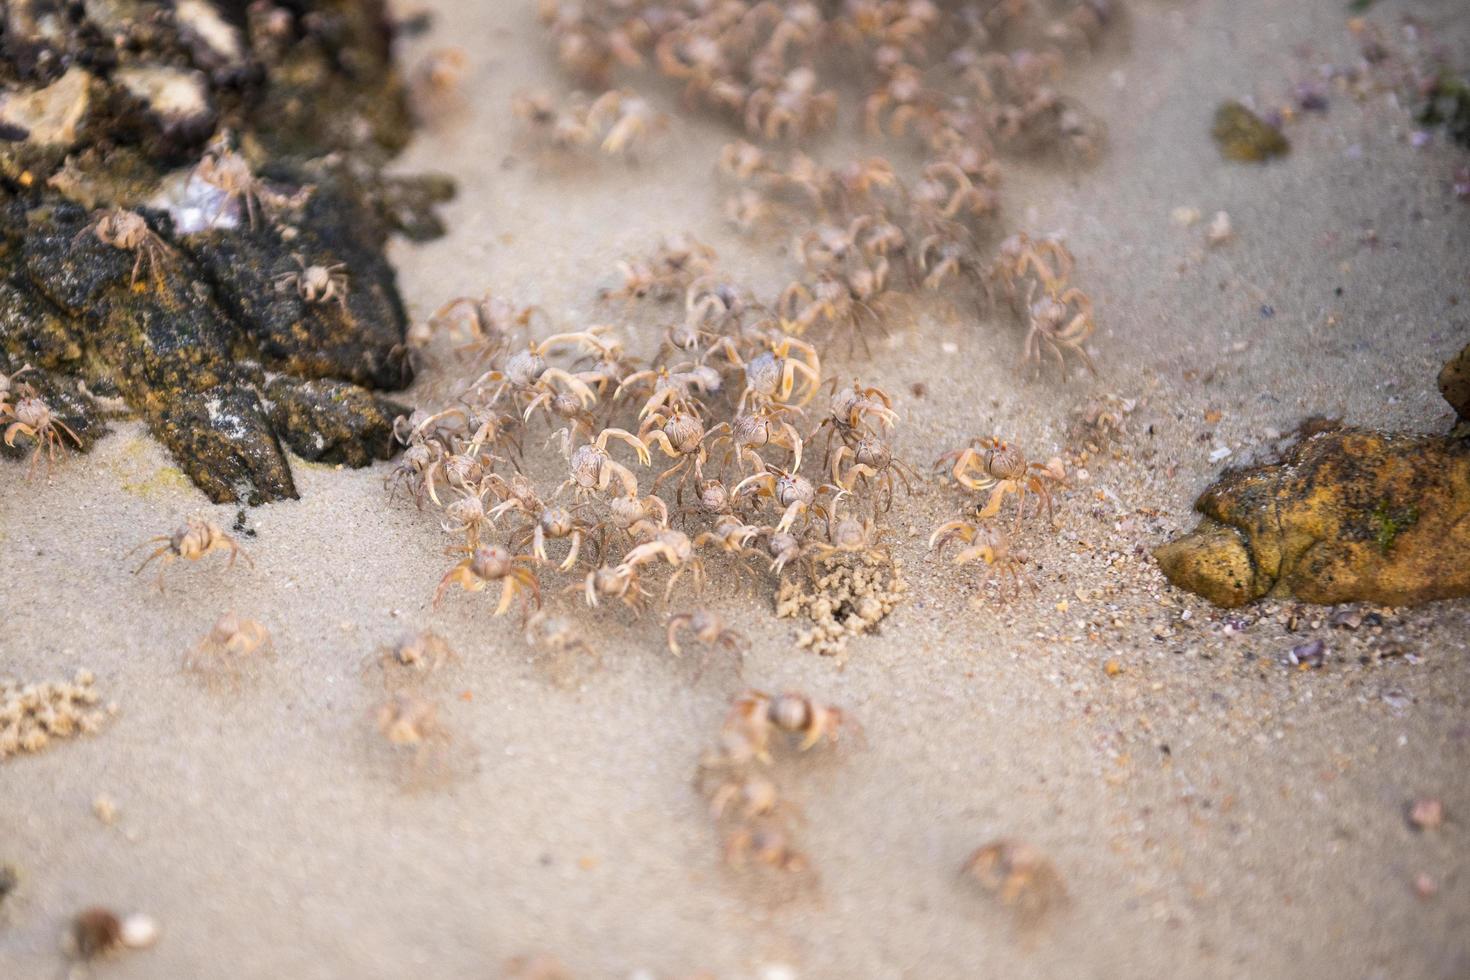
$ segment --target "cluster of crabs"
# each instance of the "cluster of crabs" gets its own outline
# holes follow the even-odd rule
[[[992,305],[1006,301],[1025,323],[1024,359],[1035,370],[1050,356],[1065,375],[1067,355],[1094,371],[1084,346],[1095,330],[1090,299],[1067,282],[1072,260],[1060,242],[999,236],[1001,157],[1039,152],[1087,163],[1102,151],[1102,126],[1058,91],[1057,84],[1070,59],[1097,44],[1117,13],[1107,0],[973,4],[909,0],[858,0],[837,4],[735,0],[720,3],[545,0],[541,9],[563,68],[580,89],[561,101],[544,92],[521,93],[511,107],[543,144],[562,150],[598,145],[607,153],[629,155],[670,125],[650,95],[614,85],[614,76],[651,66],[682,86],[685,105],[721,111],[743,127],[747,138],[723,147],[717,169],[734,186],[724,211],[733,226],[751,236],[796,229],[790,249],[801,270],[771,306],[797,335],[816,329],[842,330],[862,319],[881,325],[891,307],[918,292],[977,286]],[[839,89],[823,82],[827,74],[847,80],[860,73],[863,142],[890,141],[918,154],[917,179],[905,181],[885,156],[871,155],[829,167],[796,147],[834,130],[840,107]],[[650,263],[628,263],[621,293],[638,296],[665,286]],[[1031,278],[1029,290],[1017,290],[1017,280]]]

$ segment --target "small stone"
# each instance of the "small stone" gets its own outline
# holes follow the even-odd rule
[[[1190,227],[1197,223],[1201,220],[1202,214],[1198,208],[1185,206],[1181,206],[1173,209],[1171,213],[1171,220],[1177,225],[1184,227]]]
[[[116,803],[107,793],[99,793],[94,799],[92,803],[93,812],[102,823],[110,826],[115,822],[118,812]]]
[[[209,102],[207,82],[202,72],[157,65],[144,65],[118,69],[113,75],[134,97],[147,104],[152,115],[159,123],[164,132],[191,136],[208,132],[213,123],[214,114]]]
[[[1239,102],[1231,101],[1221,105],[1216,112],[1212,133],[1222,155],[1227,159],[1243,162],[1262,162],[1289,152],[1290,145],[1283,134]]]
[[[82,124],[91,106],[91,86],[93,76],[80,67],[74,66],[52,84],[41,89],[4,95],[0,100],[0,122],[27,131],[27,141],[34,145],[64,148],[77,144]]]
[[[124,918],[121,923],[120,939],[122,944],[130,949],[145,949],[155,945],[159,936],[159,927],[153,918],[143,913],[133,913]]]
[[[1224,211],[1218,211],[1214,216],[1206,232],[1206,238],[1209,245],[1213,247],[1222,245],[1230,241],[1234,237],[1233,226],[1228,213]]]
[[[1445,814],[1443,802],[1437,798],[1426,797],[1417,799],[1410,806],[1408,817],[1410,824],[1416,829],[1421,831],[1438,829],[1442,825]]]
[[[1115,677],[1123,673],[1123,668],[1116,659],[1109,659],[1104,666],[1104,672],[1109,677]]]
[[[1438,885],[1434,878],[1427,873],[1421,872],[1414,878],[1414,892],[1422,900],[1429,900],[1438,894]]]
[[[1287,656],[1287,661],[1290,665],[1314,669],[1322,667],[1325,661],[1327,651],[1325,642],[1320,639],[1315,639],[1306,643],[1295,646],[1290,650]]]

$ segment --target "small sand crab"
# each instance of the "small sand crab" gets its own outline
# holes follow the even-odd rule
[[[503,546],[491,545],[481,547],[455,549],[469,552],[468,556],[447,572],[441,580],[434,595],[433,605],[436,609],[441,604],[445,592],[456,583],[467,591],[476,592],[497,581],[501,583],[501,593],[494,615],[499,616],[507,612],[518,596],[541,607],[541,589],[540,582],[533,569],[535,558],[529,555],[515,555]]]
[[[151,229],[145,218],[137,212],[117,207],[98,212],[78,236],[93,233],[100,242],[118,249],[134,252],[136,256],[129,284],[136,285],[139,273],[146,264],[150,275],[156,280],[160,275],[158,265],[176,255],[175,250]]]
[[[527,644],[534,648],[555,654],[568,653],[583,654],[596,659],[599,654],[584,638],[577,633],[570,620],[564,617],[552,616],[543,611],[538,611],[528,619],[523,632]]]
[[[730,444],[725,456],[725,465],[735,456],[742,473],[748,460],[757,473],[766,469],[767,463],[758,451],[772,445],[789,450],[792,455],[790,469],[794,472],[800,469],[803,449],[803,441],[798,431],[785,417],[785,411],[775,405],[765,410],[757,408],[737,415],[728,427],[730,432],[719,437]]]
[[[1007,299],[1013,302],[1019,298],[1019,286],[1030,275],[1041,284],[1047,295],[1055,296],[1069,279],[1074,265],[1074,259],[1063,242],[1055,238],[1032,239],[1023,232],[1008,238],[1001,243],[998,253],[986,276],[985,285],[988,294],[997,288],[1003,291]]]
[[[80,437],[69,427],[54,415],[46,402],[33,393],[23,395],[12,405],[5,403],[4,393],[0,391],[0,424],[9,422],[5,429],[4,444],[13,448],[17,436],[25,436],[35,441],[35,448],[30,460],[27,473],[28,478],[32,477],[44,451],[47,458],[48,471],[55,461],[57,448],[63,444],[62,433],[70,437],[78,448],[82,445]]]
[[[879,548],[879,541],[884,532],[875,526],[871,516],[860,521],[852,517],[837,517],[835,513],[827,521],[827,540],[814,542],[805,552],[819,562],[841,554],[874,554],[879,557],[886,555],[886,551]]]
[[[150,538],[131,551],[130,555],[157,542],[165,542],[157,549],[135,570],[134,574],[138,574],[150,563],[156,559],[162,559],[158,577],[159,591],[163,591],[164,574],[169,564],[178,559],[196,561],[216,551],[229,551],[230,555],[227,567],[233,567],[237,556],[253,567],[253,560],[243,550],[236,539],[211,522],[201,518],[190,517],[184,526],[169,535],[161,535]]]
[[[884,493],[884,511],[891,507],[895,477],[902,482],[905,492],[912,494],[910,476],[917,477],[910,465],[895,457],[887,441],[874,433],[856,439],[849,445],[841,445],[831,457],[830,470],[833,485],[851,492],[859,479],[865,486],[869,477],[873,478]],[[850,459],[851,463],[844,472],[843,462]]]
[[[640,584],[638,566],[624,563],[616,566],[604,565],[587,574],[583,585],[569,588],[584,591],[587,605],[596,608],[602,599],[619,598],[636,613],[642,613],[642,599],[650,594]]]
[[[876,386],[863,386],[856,378],[850,388],[837,388],[830,399],[828,415],[811,435],[811,439],[825,431],[824,463],[830,458],[832,438],[837,437],[842,443],[852,445],[863,433],[873,431],[871,425],[874,421],[880,430],[890,430],[900,418],[892,408],[893,400],[887,392]]]
[[[1039,372],[1045,352],[1054,355],[1064,379],[1066,375],[1065,351],[1071,351],[1081,359],[1091,374],[1097,375],[1095,364],[1083,346],[1095,330],[1092,312],[1092,301],[1081,290],[1073,287],[1055,296],[1048,294],[1034,300],[1035,285],[1033,281],[1027,299],[1029,325],[1024,347],[1024,360]]]
[[[760,691],[751,690],[738,697],[732,704],[721,733],[722,757],[726,763],[738,765],[753,759],[770,763],[769,744],[772,731],[803,736],[798,748],[806,752],[825,738],[835,743],[845,720],[841,709],[821,704],[802,694],[788,692],[775,697]]]
[[[837,94],[832,91],[816,91],[818,76],[813,69],[801,65],[780,78],[778,85],[759,88],[751,93],[745,104],[744,120],[747,131],[768,141],[797,138],[828,128],[837,114]]]
[[[677,411],[670,414],[654,413],[646,418],[640,428],[639,438],[649,450],[657,447],[676,462],[655,478],[653,488],[655,492],[668,479],[678,476],[676,500],[682,504],[684,486],[691,480],[702,481],[704,465],[707,459],[705,441],[728,427],[725,423],[707,431],[699,415]]]
[[[257,227],[259,215],[304,206],[311,192],[311,187],[302,188],[295,195],[287,195],[276,192],[263,181],[256,177],[245,157],[228,147],[228,135],[222,134],[206,150],[193,172],[195,178],[223,192],[222,200],[211,222],[218,222],[226,207],[232,203],[244,208],[250,229]]]
[[[780,406],[785,407],[805,405],[815,396],[821,383],[820,357],[815,347],[795,337],[781,334],[766,341],[766,349],[747,362],[739,356],[730,342],[724,344],[723,349],[731,363],[745,372],[745,386],[737,405],[737,411],[743,411],[748,401],[757,407]]]
[[[1024,842],[1012,839],[1000,839],[978,848],[961,867],[962,874],[975,880],[986,891],[994,895],[1007,907],[1014,908],[1026,924],[1034,924],[1052,909],[1065,903],[1067,899],[1066,889],[1060,874],[1052,863],[1036,848]]]
[[[494,474],[489,481],[505,488],[501,492],[503,500],[490,511],[493,520],[510,511],[517,511],[530,521],[510,541],[513,548],[519,550],[529,542],[532,548],[531,552],[538,561],[548,561],[546,546],[548,540],[570,539],[569,553],[559,566],[562,571],[568,571],[577,564],[584,538],[594,530],[593,526],[570,509],[544,502],[537,494],[534,488],[518,474],[508,481]]]
[[[1008,535],[989,524],[964,521],[951,521],[937,527],[929,539],[929,546],[937,557],[942,557],[945,548],[951,541],[959,541],[966,546],[953,557],[953,563],[959,566],[979,559],[995,569],[1001,580],[1001,591],[1004,596],[1007,578],[1018,595],[1023,578],[1024,557],[1012,551]]]
[[[998,514],[1005,495],[1013,492],[1018,498],[1017,528],[1024,517],[1026,492],[1035,493],[1046,507],[1049,523],[1053,521],[1051,494],[1042,478],[1059,483],[1066,477],[1061,459],[1054,457],[1045,464],[1029,463],[1019,449],[1002,440],[992,438],[976,440],[968,447],[948,452],[941,456],[935,466],[949,466],[951,475],[958,483],[974,491],[991,490],[986,503],[976,514],[982,521]]]
[[[691,631],[697,641],[709,648],[696,676],[697,680],[717,646],[735,655],[738,659],[743,657],[744,650],[748,648],[748,643],[742,635],[725,627],[722,618],[707,609],[698,609],[692,612],[674,614],[668,619],[667,642],[670,652],[677,656],[682,655],[682,648],[678,640],[679,633],[685,629]]]
[[[293,254],[293,258],[299,267],[298,271],[288,272],[276,277],[276,287],[281,290],[295,290],[306,304],[328,303],[335,300],[345,313],[347,309],[347,299],[349,284],[345,263],[336,263],[328,265],[307,265],[301,254]]]
[[[702,592],[705,582],[705,574],[702,560],[695,554],[694,546],[690,538],[682,532],[645,521],[634,526],[631,531],[640,542],[625,554],[621,566],[636,568],[663,559],[674,571],[666,585],[664,596],[666,602],[674,586],[686,570],[691,571],[696,590]]]
[[[638,493],[637,478],[627,467],[613,460],[607,450],[608,439],[618,439],[634,449],[641,464],[647,467],[652,461],[646,445],[630,432],[616,428],[607,428],[602,431],[594,441],[578,447],[571,455],[569,461],[570,475],[557,490],[557,494],[570,487],[578,496],[589,496],[606,492],[614,479],[620,482],[626,496],[636,497]]]
[[[438,719],[438,708],[434,703],[401,691],[379,705],[373,710],[373,719],[378,732],[390,746],[396,749],[412,749],[415,764],[421,766],[430,760],[435,754],[444,750],[450,740],[450,733]]]
[[[214,676],[237,680],[249,673],[256,659],[270,656],[273,650],[270,632],[261,623],[239,617],[232,611],[221,616],[208,633],[184,658],[183,665],[186,672],[207,676]]]
[[[710,817],[716,821],[735,811],[732,806],[738,808],[737,817],[746,821],[775,814],[783,805],[777,787],[774,782],[759,774],[728,778],[718,783],[708,794],[710,798]]]
[[[825,494],[841,495],[847,492],[841,488],[825,483],[818,488],[803,476],[777,469],[772,469],[744,478],[732,491],[738,501],[745,492],[769,498],[783,509],[783,514],[775,529],[778,534],[789,530],[798,518],[815,514],[825,517],[828,513],[827,507],[817,501],[819,496]]]
[[[436,671],[446,664],[459,660],[458,656],[445,638],[431,631],[423,631],[379,649],[369,662],[378,665],[382,669],[384,687],[389,688],[395,686],[395,679],[405,677],[414,678]]]
[[[779,871],[791,873],[799,873],[808,870],[809,862],[806,856],[793,848],[789,833],[780,822],[765,820],[743,825],[732,832],[725,841],[725,859],[730,866],[738,870],[743,868],[751,861]]]
[[[596,130],[607,124],[607,130],[601,144],[602,152],[612,155],[628,153],[638,144],[650,140],[654,135],[667,127],[668,119],[664,114],[657,112],[647,100],[634,92],[625,90],[611,90],[603,93],[592,105],[588,117],[589,124]]]

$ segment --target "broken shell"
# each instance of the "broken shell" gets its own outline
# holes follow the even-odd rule
[[[155,944],[159,936],[159,927],[152,917],[143,913],[132,913],[121,921],[120,940],[123,945],[131,949],[145,949]]]

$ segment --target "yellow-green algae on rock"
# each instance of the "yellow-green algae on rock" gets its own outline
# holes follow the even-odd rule
[[[1267,595],[1324,604],[1359,601],[1399,605],[1470,595],[1470,442],[1447,436],[1382,433],[1333,425],[1309,424],[1279,460],[1224,473],[1194,505],[1206,517],[1194,531],[1157,549],[1154,554],[1169,580],[1222,606],[1235,607]]]

